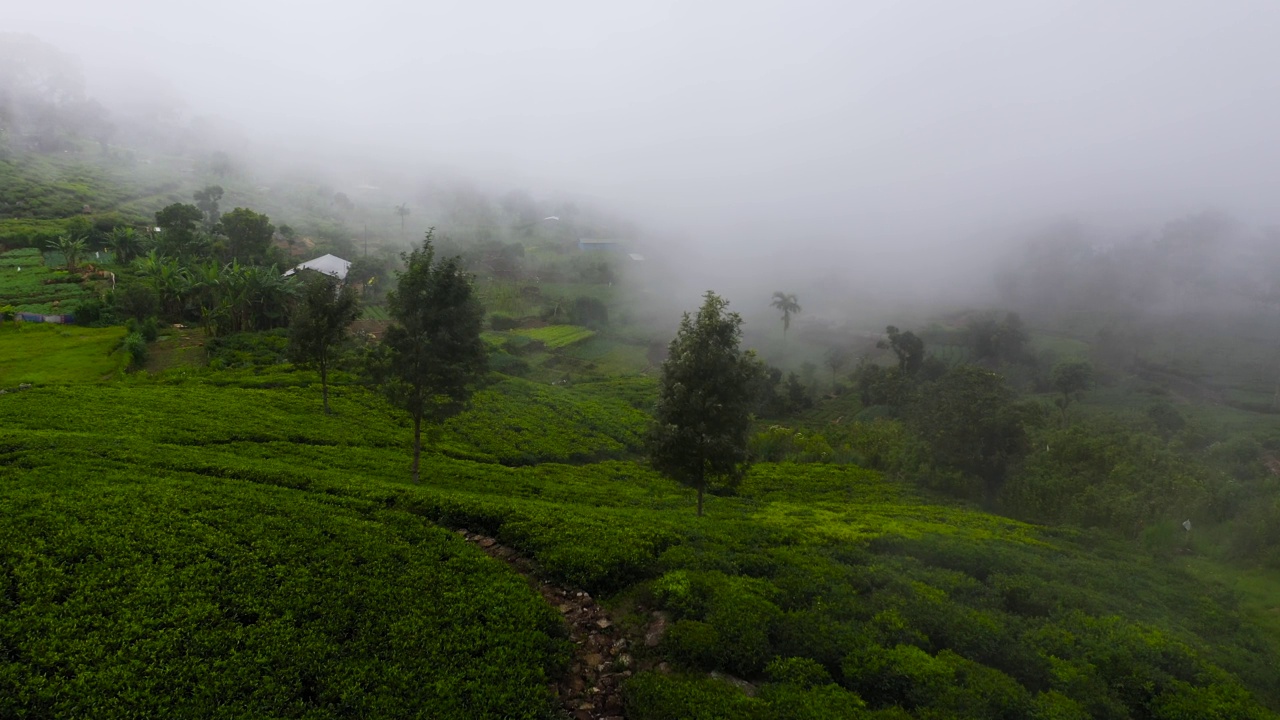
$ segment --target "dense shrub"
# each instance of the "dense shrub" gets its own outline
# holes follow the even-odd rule
[[[149,343],[157,340],[159,331],[157,319],[152,315],[141,322],[131,317],[126,324],[127,329],[131,334],[136,333],[141,335],[145,341]]]
[[[141,321],[156,314],[160,309],[160,304],[158,296],[151,288],[140,282],[130,282],[120,286],[110,294],[109,300],[116,316]]]
[[[1135,538],[1147,525],[1209,505],[1212,472],[1176,450],[1160,438],[1114,422],[1100,421],[1088,424],[1075,424],[1063,429],[1045,429],[1032,443],[1036,450],[1001,491],[1001,504],[1010,511],[1028,519],[1106,528]]]
[[[97,326],[107,321],[114,319],[110,308],[101,300],[95,297],[79,301],[71,310],[71,314],[74,316],[76,324],[88,326]]]
[[[531,369],[529,364],[526,360],[503,351],[497,351],[489,353],[489,366],[492,371],[502,374],[518,377],[522,377],[528,374]]]
[[[141,368],[145,364],[147,357],[147,344],[143,335],[139,332],[134,331],[128,334],[124,339],[122,345],[122,349],[127,353],[130,358],[130,366],[135,369]]]
[[[519,327],[521,323],[520,318],[497,314],[493,314],[490,318],[490,326],[493,331],[505,331],[514,329]]]
[[[573,324],[584,326],[596,330],[604,329],[609,323],[608,310],[604,302],[598,298],[584,295],[576,298],[573,303],[571,314]]]
[[[629,720],[671,720],[677,718],[685,720],[769,720],[766,702],[748,697],[730,683],[712,679],[689,677],[672,677],[650,672],[639,674],[625,685],[626,712]]]
[[[287,362],[288,353],[288,329],[281,328],[267,331],[238,333],[208,339],[205,345],[210,367],[214,369],[263,368]]]

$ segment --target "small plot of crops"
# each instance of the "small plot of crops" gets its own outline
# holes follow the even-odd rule
[[[565,355],[585,365],[593,375],[609,378],[630,375],[654,369],[648,356],[646,346],[622,342],[597,336],[575,344],[565,350]]]
[[[384,322],[390,321],[390,315],[387,309],[382,306],[366,305],[362,307],[362,319]]]
[[[18,312],[29,312],[45,314],[68,313],[82,299],[89,297],[93,294],[81,276],[47,267],[39,251],[32,249],[20,249],[0,254],[0,307],[11,306]]]
[[[585,340],[594,336],[595,332],[589,328],[571,325],[552,325],[540,328],[524,329],[512,331],[513,333],[543,343],[548,349],[556,349],[568,346]]]

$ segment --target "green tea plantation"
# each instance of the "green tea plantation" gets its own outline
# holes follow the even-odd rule
[[[410,484],[407,422],[367,389],[339,384],[326,417],[310,374],[186,371],[106,383],[41,386],[0,396],[0,717],[362,717],[533,718],[557,716],[549,685],[564,672],[570,651],[557,614],[516,572],[469,545],[449,529],[485,532],[536,561],[546,579],[602,597],[618,622],[642,631],[652,608],[671,622],[659,644],[635,649],[645,668],[624,685],[627,718],[1269,718],[1278,704],[1275,648],[1242,616],[1231,593],[1135,553],[1107,536],[1038,527],[930,500],[871,471],[847,465],[757,464],[736,496],[709,498],[707,518],[694,518],[690,491],[657,476],[635,459],[646,416],[626,400],[646,386],[615,382],[559,388],[505,378],[477,396],[473,409],[449,423],[417,486]],[[750,695],[725,678],[748,681]]]

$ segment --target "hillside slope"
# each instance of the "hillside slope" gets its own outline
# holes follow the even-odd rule
[[[689,493],[626,457],[568,466],[559,438],[579,433],[582,419],[613,411],[621,428],[636,422],[619,403],[553,387],[503,393],[503,417],[534,413],[540,443],[483,431],[484,406],[459,421],[447,455],[431,455],[421,487],[408,484],[408,433],[379,399],[353,386],[336,392],[334,417],[323,416],[313,387],[240,388],[230,372],[202,382],[46,387],[0,396],[0,530],[5,536],[0,619],[0,696],[20,699],[8,709],[36,708],[68,715],[92,706],[100,718],[169,710],[198,718],[236,713],[186,701],[198,677],[219,676],[211,691],[245,712],[321,718],[361,712],[381,716],[536,717],[548,708],[544,682],[559,658],[552,613],[515,577],[432,525],[483,530],[534,558],[552,580],[610,596],[620,622],[644,625],[635,608],[663,609],[672,622],[661,645],[636,651],[674,664],[676,674],[640,673],[626,687],[629,717],[1065,717],[1274,717],[1259,702],[1275,703],[1276,655],[1240,617],[1229,594],[1093,536],[1039,528],[965,509],[932,504],[868,471],[848,466],[768,464],[755,468],[737,497],[710,498],[708,518],[694,518]],[[252,670],[282,646],[315,648],[278,659],[262,688]],[[754,698],[702,673],[729,672],[761,687]],[[536,415],[548,399],[575,411]],[[597,446],[629,445],[630,431]],[[135,692],[141,677],[158,677],[147,691]],[[391,677],[376,688],[358,678]]]

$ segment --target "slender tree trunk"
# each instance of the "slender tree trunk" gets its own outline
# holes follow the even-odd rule
[[[327,359],[322,355],[320,366],[320,371],[322,383],[323,407],[326,415],[332,414],[330,409],[327,388]]]
[[[419,464],[421,449],[421,415],[415,415],[414,420],[414,449],[412,465],[412,479],[414,484],[419,484]]]

